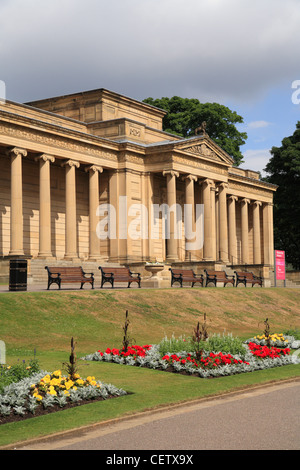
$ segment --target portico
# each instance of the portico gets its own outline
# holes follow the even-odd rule
[[[232,159],[205,134],[186,139],[162,132],[162,121],[164,111],[106,90],[100,90],[50,99],[25,105],[11,102],[0,103],[0,160],[1,164],[0,215],[0,256],[4,259],[12,257],[22,257],[80,263],[84,261],[129,264],[156,260],[170,264],[197,263],[201,266],[211,263],[227,266],[256,266],[260,269],[273,266],[273,219],[272,214],[273,194],[277,187],[260,180],[257,172],[234,167]],[[99,237],[96,226],[106,219],[110,229],[105,236]],[[166,221],[166,214],[153,212],[153,207],[171,208]],[[192,243],[203,228],[203,246]],[[167,222],[170,230],[166,238]],[[98,213],[98,206],[105,208]]]

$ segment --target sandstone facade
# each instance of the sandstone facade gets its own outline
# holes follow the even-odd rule
[[[215,265],[252,267],[268,278],[268,271],[273,265],[273,195],[276,187],[260,180],[257,172],[234,167],[232,158],[217,145],[206,133],[185,139],[161,131],[164,111],[104,89],[91,91],[24,104],[7,101],[0,104],[0,257],[4,260],[14,257],[27,257],[32,263],[38,259],[58,261],[65,260],[78,264],[90,261],[99,263],[144,264],[148,261],[161,261],[170,264],[190,264],[202,267]],[[184,205],[192,206],[192,227],[195,231],[195,207],[203,205],[204,245],[191,250],[185,232]],[[170,237],[164,237],[165,223],[163,213],[158,214],[153,226],[152,205],[163,205],[182,207],[175,237],[174,212],[170,214]],[[107,207],[113,207],[115,225],[108,236],[99,238],[96,229],[100,221],[109,220]],[[126,229],[135,225],[139,237],[126,236]],[[144,233],[141,227],[146,220],[147,229]],[[139,213],[138,206],[146,208]],[[124,228],[124,212],[127,224]]]

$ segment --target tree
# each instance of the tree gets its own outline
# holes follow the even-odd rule
[[[171,98],[164,97],[160,99],[154,99],[150,97],[144,100],[144,102],[167,111],[167,115],[163,118],[163,130],[186,138],[195,135],[195,129],[205,120],[207,133],[217,144],[233,158],[236,166],[243,162],[243,156],[240,150],[240,146],[244,144],[247,138],[247,134],[243,132],[239,132],[235,125],[239,123],[243,123],[243,118],[236,113],[225,106],[217,103],[200,103],[198,99],[191,99],[175,96]]]
[[[300,168],[300,120],[296,125],[296,129],[292,136],[284,138],[280,147],[272,147],[271,152],[272,156],[267,165],[265,170],[268,176],[263,179],[279,186],[274,196],[274,231],[275,249],[280,249],[286,251],[286,258],[287,262],[291,263],[295,269],[300,269]]]

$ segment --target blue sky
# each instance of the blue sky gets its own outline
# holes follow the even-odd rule
[[[0,0],[0,79],[5,83],[7,99],[18,102],[25,102],[99,88],[104,88],[141,100],[150,96],[156,98],[178,96],[198,99],[202,102],[217,102],[225,105],[244,117],[244,124],[238,127],[248,133],[247,144],[241,147],[245,161],[241,167],[262,171],[270,157],[269,151],[272,146],[280,146],[283,138],[292,134],[300,117],[300,104],[292,104],[292,83],[300,78],[300,0],[84,0],[53,0],[46,2],[34,0]]]
[[[270,158],[270,149],[274,146],[281,146],[282,139],[293,134],[295,130],[297,121],[300,121],[300,104],[292,103],[292,96],[297,90],[292,87],[293,80],[286,82],[283,86],[267,91],[263,97],[261,97],[251,105],[241,105],[234,108],[234,104],[228,103],[229,109],[235,109],[244,119],[244,124],[237,126],[239,130],[247,132],[248,138],[245,145],[241,147],[244,157],[245,162],[240,167],[259,170],[264,175],[263,169]]]

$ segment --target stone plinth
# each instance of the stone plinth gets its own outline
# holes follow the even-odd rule
[[[159,264],[149,264],[145,265],[144,269],[151,274],[148,278],[144,277],[141,282],[141,288],[165,288],[170,287],[170,278],[169,265]]]

